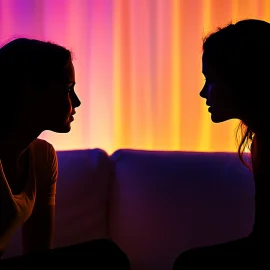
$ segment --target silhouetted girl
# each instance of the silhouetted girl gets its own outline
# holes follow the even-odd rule
[[[253,172],[255,184],[255,220],[253,230],[251,234],[242,239],[209,247],[196,248],[183,253],[175,260],[174,270],[187,269],[242,269],[254,267],[250,269],[260,269],[268,255],[269,235],[270,229],[269,224],[269,193],[268,184],[270,180],[270,140],[268,128],[270,117],[270,103],[268,98],[270,90],[270,24],[263,21],[250,19],[237,22],[236,24],[230,24],[223,28],[220,28],[205,39],[203,44],[202,69],[206,82],[200,94],[206,101],[213,122],[218,123],[232,119],[239,119],[242,138],[238,151],[240,158]],[[246,162],[243,157],[243,151],[247,145],[251,151],[251,163]]]
[[[25,255],[8,259],[0,259],[0,268],[18,266],[36,269],[48,263],[60,262],[60,267],[69,266],[69,262],[77,262],[77,266],[83,264],[90,269],[104,269],[108,266],[118,269],[129,269],[129,263],[124,253],[112,242],[108,240],[97,240],[62,248],[52,249],[56,188],[58,173],[57,157],[53,146],[44,140],[36,139],[43,131],[48,130],[59,133],[68,133],[71,128],[71,123],[74,119],[75,110],[81,103],[74,90],[75,82],[75,73],[70,51],[61,46],[51,43],[23,38],[19,38],[8,43],[0,49],[0,107],[1,111],[0,134],[0,257],[5,251],[11,238],[18,229],[22,228],[23,250]]]

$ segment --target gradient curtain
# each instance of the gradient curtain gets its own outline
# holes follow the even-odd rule
[[[126,148],[158,150],[207,151],[236,151],[235,136],[236,120],[218,124],[212,123],[204,100],[198,96],[204,82],[201,72],[201,50],[203,37],[218,27],[241,19],[254,18],[270,21],[270,0],[265,0],[0,0],[0,45],[17,37],[35,38],[58,43],[73,51],[76,74],[76,90],[82,102],[72,126],[72,131],[68,134],[57,134],[46,132],[40,136],[53,144],[57,150],[68,150],[100,147],[110,153],[120,148]]]

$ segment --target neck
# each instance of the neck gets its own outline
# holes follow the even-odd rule
[[[0,159],[4,159],[13,161],[17,161],[22,153],[28,148],[31,144],[41,133],[42,132],[36,129],[30,129],[25,126],[21,127],[13,128],[12,131],[8,130],[0,131]]]

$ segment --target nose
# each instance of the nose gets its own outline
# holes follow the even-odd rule
[[[200,94],[199,95],[203,98],[207,99],[207,93],[206,84],[205,84],[200,92]]]
[[[73,108],[79,107],[81,105],[81,101],[80,100],[76,94],[77,93],[73,93],[72,98],[72,104]]]

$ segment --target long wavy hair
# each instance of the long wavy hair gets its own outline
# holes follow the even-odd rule
[[[216,70],[225,83],[229,85],[235,92],[235,96],[240,105],[245,104],[254,111],[261,112],[257,115],[264,117],[263,109],[269,107],[266,88],[270,88],[269,80],[270,68],[270,24],[265,21],[250,19],[240,21],[235,24],[229,23],[224,27],[220,27],[214,32],[207,36],[203,40],[203,52],[207,60]],[[253,171],[253,167],[254,161],[259,162],[260,157],[256,155],[256,135],[250,126],[249,126],[241,120],[236,131],[236,142],[238,146],[238,155],[243,164],[250,170]],[[265,122],[261,119],[256,119],[254,115],[251,115],[255,121],[260,121]],[[251,155],[246,155],[248,150]]]
[[[255,157],[255,153],[253,152],[253,148],[255,145],[256,141],[255,137],[255,133],[242,121],[241,120],[236,130],[236,140],[238,148],[237,152],[240,159],[243,164],[252,172],[253,172],[252,158],[254,161]],[[251,158],[246,159],[248,158],[245,157],[246,153],[248,150],[251,154]]]

